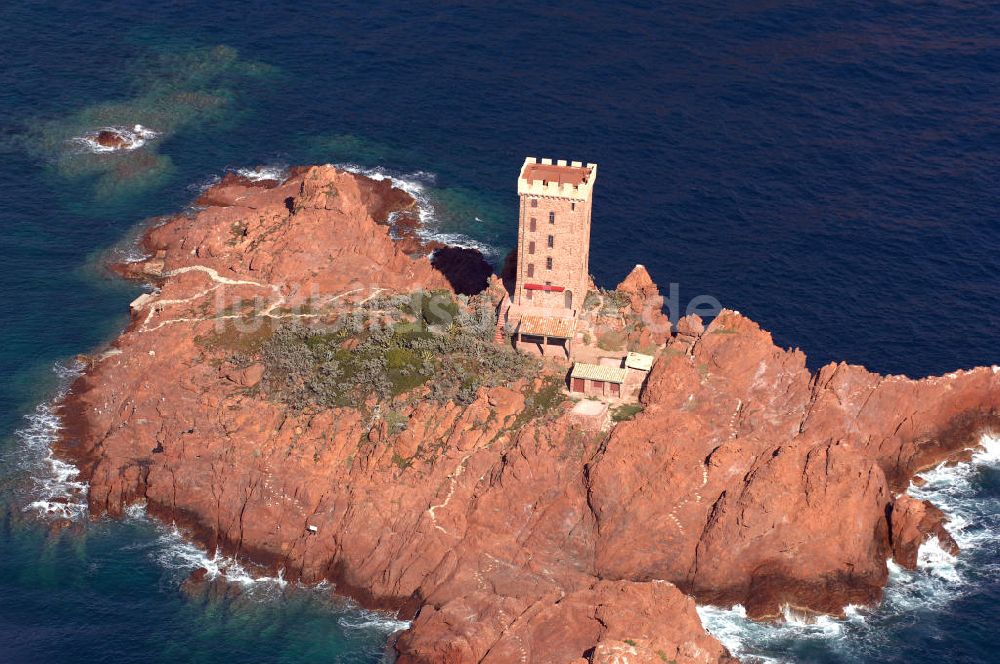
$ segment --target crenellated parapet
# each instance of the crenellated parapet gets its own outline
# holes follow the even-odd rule
[[[518,181],[518,194],[535,196],[564,198],[576,200],[586,200],[590,198],[597,175],[597,165],[593,163],[584,164],[578,161],[554,160],[546,158],[527,157],[523,163]]]

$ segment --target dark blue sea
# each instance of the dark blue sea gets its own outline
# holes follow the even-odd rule
[[[676,283],[676,315],[698,296],[710,297],[759,321],[780,345],[805,349],[814,368],[837,359],[916,377],[1000,361],[1000,8],[991,2],[823,2],[780,0],[749,2],[343,2],[335,3],[64,2],[3,3],[0,19],[0,662],[378,662],[395,620],[361,611],[322,588],[297,588],[277,579],[245,582],[218,596],[189,596],[180,584],[206,555],[136,511],[123,521],[86,519],[71,468],[48,457],[48,444],[58,424],[46,408],[74,375],[74,355],[95,350],[121,330],[138,287],[111,278],[101,267],[109,257],[127,255],[142,220],[178,210],[225,171],[328,161],[391,174],[420,195],[434,232],[484,249],[495,263],[512,246],[516,231],[515,176],[525,155],[598,162],[591,268],[599,284],[613,287],[635,263],[644,263],[665,292]],[[847,619],[757,627],[737,609],[702,608],[707,626],[739,654],[789,662],[996,662],[1000,651],[1000,453],[995,442],[971,464],[934,472],[920,493],[945,507],[964,551],[956,560],[928,545],[916,573],[894,570],[884,606],[852,611]],[[159,134],[130,153],[97,154],[80,138],[101,126],[140,124]]]

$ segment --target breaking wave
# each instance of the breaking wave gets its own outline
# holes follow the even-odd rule
[[[249,180],[256,182],[273,180],[279,182],[283,182],[288,176],[288,169],[286,165],[268,165],[255,168],[240,168],[233,171],[238,175]]]
[[[282,183],[287,179],[289,171],[287,164],[270,164],[251,168],[227,168],[223,173],[233,173],[248,180],[256,182],[273,180]],[[186,189],[197,196],[221,182],[223,175],[211,174],[200,180],[188,185]]]
[[[934,537],[919,548],[917,570],[909,571],[888,560],[889,578],[882,604],[875,608],[847,607],[844,620],[822,615],[812,620],[799,619],[786,610],[784,620],[776,623],[758,623],[747,618],[744,607],[697,606],[697,610],[706,630],[717,638],[736,656],[748,662],[835,661],[869,661],[893,641],[892,631],[906,626],[916,613],[943,611],[953,602],[975,588],[984,575],[993,579],[1000,574],[1000,564],[989,547],[995,547],[1000,533],[1000,496],[986,494],[980,480],[984,468],[1000,469],[1000,438],[984,436],[971,461],[950,466],[943,464],[919,474],[921,485],[911,484],[907,492],[917,498],[930,501],[944,511],[949,518],[947,529],[962,550],[959,556],[952,556]]]
[[[220,182],[222,178],[220,175],[214,174],[203,177],[203,179],[193,182],[185,188],[196,196],[197,196],[203,193]]]
[[[27,425],[14,433],[22,443],[24,452],[21,463],[32,479],[29,501],[24,510],[34,512],[43,518],[56,518],[78,520],[87,515],[87,501],[88,485],[78,480],[79,468],[55,457],[51,445],[57,440],[62,424],[55,410],[57,404],[65,395],[72,381],[81,374],[82,365],[74,364],[68,366],[56,363],[53,368],[59,379],[57,394],[52,400],[38,405],[33,412],[26,416]]]
[[[409,628],[411,624],[409,621],[401,620],[390,613],[355,608],[353,614],[342,617],[338,620],[339,625],[348,630],[375,631],[390,634]]]
[[[150,558],[161,567],[174,573],[175,581],[179,582],[198,569],[206,569],[206,581],[221,580],[239,586],[245,594],[263,599],[276,598],[291,586],[281,571],[276,575],[265,574],[262,569],[238,561],[217,551],[210,553],[189,540],[176,526],[167,526],[147,516],[145,505],[138,503],[127,507],[125,514],[125,521],[154,529],[157,534],[150,544],[142,545],[150,550]],[[362,609],[351,600],[338,598],[340,609],[350,611],[338,619],[338,624],[346,630],[373,631],[387,635],[409,627],[411,622],[398,619],[393,613]],[[309,585],[295,584],[295,589],[322,592],[331,591],[331,584],[325,581],[318,584]]]
[[[125,509],[125,521],[153,528],[158,533],[150,546],[152,559],[163,568],[177,573],[178,577],[182,578],[201,568],[206,570],[206,580],[211,581],[221,578],[246,590],[283,590],[288,584],[281,571],[274,577],[219,552],[211,553],[187,539],[175,525],[167,526],[147,516],[145,504],[135,503]]]
[[[477,250],[485,256],[497,260],[502,259],[501,252],[495,247],[478,241],[462,233],[442,231],[442,221],[436,213],[429,187],[434,185],[436,178],[434,174],[423,171],[402,174],[393,173],[382,167],[368,168],[349,163],[335,164],[337,168],[377,180],[390,180],[394,186],[406,192],[416,201],[420,223],[416,233],[419,238],[425,241],[435,241],[452,246]],[[475,222],[482,221],[476,217]]]

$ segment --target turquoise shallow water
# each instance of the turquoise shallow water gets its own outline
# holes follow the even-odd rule
[[[659,284],[679,283],[681,306],[696,295],[708,294],[762,322],[782,345],[803,347],[813,366],[841,358],[887,372],[923,375],[997,361],[1000,174],[998,15],[990,3],[704,3],[587,5],[363,3],[286,8],[277,5],[92,4],[72,1],[53,6],[0,7],[0,229],[0,506],[0,661],[379,661],[390,623],[353,610],[324,591],[255,584],[236,597],[188,597],[179,587],[185,574],[203,561],[178,538],[135,515],[124,522],[100,521],[54,531],[31,507],[54,476],[46,455],[45,404],[58,393],[75,354],[97,348],[120,330],[137,287],[109,278],[101,267],[108,255],[130,250],[126,239],[144,219],[181,209],[202,186],[231,168],[331,161],[385,169],[412,184],[435,210],[432,230],[485,249],[497,261],[515,237],[514,176],[525,154],[599,162],[591,267],[599,283],[613,286],[637,261],[646,264]],[[963,519],[971,545],[959,562],[929,560],[922,574],[897,577],[900,593],[882,610],[853,623],[774,630],[747,625],[730,613],[712,616],[714,628],[755,654],[791,661],[989,661],[1000,644],[990,625],[1000,606],[996,464],[988,458],[959,477],[945,477],[937,495]],[[71,139],[102,125],[140,122],[162,135],[129,155],[92,155]]]

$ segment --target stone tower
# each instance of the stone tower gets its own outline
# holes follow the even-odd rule
[[[592,195],[597,173],[597,165],[527,157],[522,166],[518,181],[518,192],[520,200],[516,285],[513,302],[516,308],[539,315],[576,318],[586,296],[589,282],[589,257]]]

